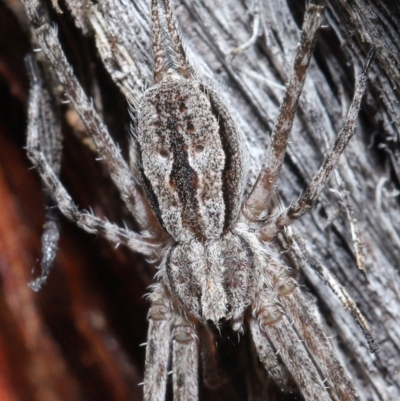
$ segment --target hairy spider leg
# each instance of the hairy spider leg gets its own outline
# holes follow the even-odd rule
[[[324,399],[320,392],[325,386],[320,376],[321,373],[323,379],[327,379],[327,385],[331,384],[332,392],[336,393],[341,401],[355,401],[359,398],[350,380],[337,360],[327,339],[322,329],[312,313],[310,303],[301,292],[292,278],[287,274],[284,266],[272,259],[267,259],[261,273],[263,277],[272,277],[274,280],[263,280],[263,287],[258,295],[254,313],[260,325],[260,329],[270,340],[273,344],[275,349],[289,354],[282,354],[281,357],[289,371],[295,379],[307,401],[311,400]],[[319,380],[313,380],[303,388],[304,380],[300,377],[296,363],[307,363],[305,359],[297,357],[293,358],[293,352],[298,356],[303,352],[300,347],[305,347],[314,362],[312,366],[318,374]],[[294,338],[284,339],[282,329],[288,337],[287,331],[292,331]],[[257,336],[254,340],[259,350],[259,340]],[[282,323],[286,328],[277,329]],[[291,324],[287,328],[289,320]],[[297,349],[291,351],[291,347]],[[255,331],[256,336],[260,334]]]
[[[142,235],[129,230],[123,229],[109,222],[96,217],[88,212],[80,211],[69,195],[50,165],[41,149],[40,136],[40,125],[38,124],[40,111],[40,101],[33,103],[35,96],[31,96],[31,100],[29,110],[30,118],[33,123],[29,123],[27,137],[27,150],[29,158],[37,169],[46,188],[51,194],[61,212],[71,221],[86,231],[92,233],[104,235],[110,241],[116,244],[122,243],[126,245],[134,251],[147,256],[154,256],[156,248],[152,240],[144,238]]]
[[[187,60],[186,54],[180,37],[178,31],[176,22],[172,12],[171,5],[169,0],[162,0],[165,15],[167,32],[169,36],[169,44],[165,43],[165,39],[163,36],[163,22],[160,13],[160,0],[152,0],[151,8],[153,40],[154,62],[154,82],[157,83],[161,81],[166,74],[170,72],[171,68],[184,78],[188,78],[194,75],[193,70]],[[167,54],[167,45],[172,46],[173,54]]]
[[[301,39],[297,50],[294,62],[293,71],[290,77],[279,111],[276,123],[273,130],[271,140],[264,163],[255,183],[243,206],[243,211],[250,220],[258,220],[263,217],[274,193],[275,187],[283,161],[288,143],[289,135],[291,130],[306,77],[307,71],[312,55],[320,26],[323,20],[323,16],[325,5],[324,0],[314,0],[309,2],[306,8],[302,29]]]
[[[190,323],[173,308],[168,300],[171,296],[166,293],[163,284],[157,284],[150,296],[152,304],[148,314],[149,325],[146,352],[144,386],[144,401],[164,401],[166,396],[166,388],[170,356],[172,350],[173,393],[174,401],[198,401],[198,344],[196,332],[194,325]]]
[[[175,320],[172,332],[172,359],[173,385],[174,401],[197,401],[199,393],[198,386],[198,366],[199,354],[197,337],[195,327],[191,324],[183,317],[181,315]]]
[[[275,349],[271,341],[264,333],[261,329],[259,321],[252,316],[249,320],[249,324],[252,338],[255,346],[255,350],[260,361],[269,375],[279,387],[287,389],[289,388],[294,380],[287,368],[279,356],[280,352]]]
[[[335,277],[330,273],[328,269],[324,266],[312,255],[305,242],[301,237],[300,233],[295,229],[293,227],[294,236],[295,240],[291,249],[294,254],[301,258],[304,258],[309,265],[318,275],[323,282],[331,288],[331,289],[336,295],[345,309],[349,310],[353,318],[362,330],[370,348],[370,353],[376,352],[379,348],[371,332],[371,330],[364,316],[357,306],[355,302],[348,293],[345,287],[341,285]]]
[[[106,165],[112,179],[119,190],[121,197],[134,217],[141,231],[145,232],[155,238],[166,237],[146,199],[140,189],[137,181],[132,175],[117,146],[111,137],[106,127],[101,121],[92,104],[84,92],[65,56],[57,36],[57,29],[53,27],[45,20],[43,8],[38,0],[23,0],[29,18],[34,26],[39,44],[57,75],[68,96],[94,142],[98,152]]]
[[[169,303],[166,297],[165,291],[162,285],[157,285],[151,294],[152,303],[149,311],[147,317],[149,323],[147,337],[144,382],[144,401],[165,401],[168,370],[169,366],[172,329],[171,325],[172,313]]]
[[[28,105],[29,122],[28,123],[28,132],[43,132],[39,139],[40,143],[40,148],[51,169],[57,177],[59,177],[61,165],[62,144],[61,129],[61,124],[52,99],[48,90],[44,87],[42,77],[34,57],[31,53],[25,60],[30,82],[30,87]],[[60,235],[59,215],[55,204],[49,192],[44,190],[45,204],[46,206],[44,230],[42,236],[42,249],[41,272],[40,276],[29,284],[32,289],[36,291],[40,290],[46,281],[53,265],[54,260],[57,254]],[[28,140],[28,146],[35,147]]]
[[[271,369],[269,358],[271,355],[270,351],[274,354],[274,361],[279,356],[297,384],[305,400],[310,401],[332,401],[304,345],[286,317],[283,317],[278,321],[271,325],[269,323],[269,313],[275,313],[270,306],[261,306],[260,313],[256,319],[252,318],[250,324],[253,340],[260,359],[266,369]],[[264,346],[269,343],[272,343],[274,349],[270,350]],[[278,384],[286,379],[278,377]],[[277,372],[274,372],[274,376],[277,376]]]
[[[266,223],[261,230],[261,235],[264,240],[272,239],[277,233],[297,219],[304,215],[308,210],[314,206],[321,192],[326,185],[330,175],[337,163],[347,144],[354,134],[356,122],[361,105],[361,101],[366,90],[368,75],[374,57],[375,51],[370,49],[361,74],[357,82],[352,102],[343,128],[339,133],[332,148],[324,160],[322,165],[311,181],[304,193],[284,211],[279,215]]]

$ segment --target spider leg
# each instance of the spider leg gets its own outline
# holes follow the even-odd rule
[[[269,301],[260,303],[255,312],[257,318],[251,320],[251,327],[254,342],[261,361],[265,364],[266,370],[271,369],[271,364],[266,357],[270,355],[270,351],[265,348],[265,344],[271,343],[297,384],[305,400],[306,401],[331,401],[331,398],[321,379],[316,367],[309,355],[303,343],[285,315],[279,309],[276,305],[271,305]],[[278,381],[284,378],[278,377]],[[262,296],[265,294],[258,294]]]
[[[171,43],[178,66],[177,70],[182,76],[187,77],[195,75],[193,69],[189,63],[187,57],[179,32],[175,18],[171,8],[171,0],[162,0],[164,6],[166,19],[169,33],[171,39]]]
[[[174,401],[198,401],[198,344],[194,326],[182,317],[178,317],[175,322],[173,329],[172,354],[173,380],[173,387]]]
[[[48,90],[44,87],[40,72],[33,55],[26,56],[26,64],[30,81],[30,86],[28,106],[28,132],[37,131],[45,133],[40,138],[40,146],[44,155],[55,175],[59,176],[61,164],[62,139],[61,136],[61,125]],[[40,290],[46,281],[51,269],[57,253],[60,234],[59,215],[55,204],[49,193],[44,191],[46,211],[44,230],[42,236],[42,248],[41,275],[29,284],[32,289],[36,291]]]
[[[42,127],[32,122],[39,121],[39,107],[30,107],[30,121],[33,121],[28,125],[27,140],[27,152],[29,157],[33,164],[37,169],[45,186],[55,201],[61,212],[70,220],[86,231],[93,233],[98,233],[104,235],[108,240],[117,244],[122,243],[126,245],[133,250],[147,256],[154,256],[156,247],[152,241],[134,232],[119,227],[106,221],[100,219],[87,212],[80,211],[73,201],[53,170],[47,161],[41,147],[39,129]]]
[[[276,184],[286,150],[290,133],[298,106],[299,99],[301,94],[316,40],[318,31],[323,19],[323,15],[325,4],[323,0],[313,0],[308,3],[305,14],[300,42],[294,62],[293,72],[290,77],[272,134],[271,142],[267,150],[267,155],[264,163],[250,194],[245,201],[243,209],[247,217],[252,220],[259,220],[264,214],[274,192],[275,183]]]
[[[348,309],[356,322],[361,328],[368,343],[371,353],[376,352],[379,348],[379,347],[372,335],[368,323],[354,301],[348,293],[345,287],[344,288],[329,271],[329,270],[319,263],[319,262],[311,253],[303,240],[297,230],[293,229],[295,238],[295,242],[293,244],[293,249],[295,253],[301,257],[305,257],[310,266],[315,270],[323,282],[329,286],[336,295],[346,309]]]
[[[311,181],[304,193],[281,214],[267,222],[261,229],[261,239],[268,240],[274,237],[277,233],[297,219],[304,215],[309,209],[313,207],[326,184],[333,169],[336,165],[348,142],[354,134],[356,121],[360,108],[362,98],[365,92],[368,78],[368,73],[372,63],[375,52],[371,50],[368,55],[362,72],[357,82],[353,99],[343,128],[339,133],[333,146],[320,168]]]
[[[149,311],[148,316],[149,325],[147,339],[145,364],[144,385],[144,401],[165,401],[166,391],[166,387],[168,371],[172,331],[171,322],[173,314],[168,301],[161,285],[158,285],[151,295],[152,305]]]
[[[365,265],[365,253],[363,248],[363,244],[361,240],[358,222],[349,198],[350,198],[350,194],[342,177],[338,170],[336,168],[335,173],[336,182],[337,182],[339,186],[339,192],[342,204],[346,211],[347,219],[349,223],[352,240],[355,253],[355,258],[358,269],[362,271],[366,279],[368,280],[368,277]]]
[[[169,37],[169,45],[172,47],[173,55],[168,54],[165,44],[165,41],[162,30],[162,21],[160,18],[160,8],[159,6],[160,0],[152,0],[151,6],[153,39],[154,59],[154,79],[155,83],[160,82],[168,71],[172,68],[176,70],[180,75],[187,78],[195,73],[187,60],[186,54],[179,35],[176,22],[170,4],[170,0],[162,0]]]
[[[283,363],[278,359],[278,355],[271,342],[262,331],[259,323],[256,319],[252,318],[250,320],[250,328],[253,340],[256,346],[257,354],[265,369],[275,382],[279,386],[284,389],[288,387],[288,383],[292,378],[289,372]]]
[[[170,354],[172,350],[173,396],[174,401],[198,401],[198,344],[194,326],[176,311],[171,306],[163,286],[159,283],[151,295],[152,303],[148,316],[149,324],[146,352],[144,386],[144,401],[165,401],[166,387]]]
[[[333,390],[341,401],[358,401],[359,397],[350,380],[347,376],[343,368],[337,360],[327,339],[322,329],[308,306],[308,302],[296,285],[295,281],[285,273],[285,268],[277,262],[273,260],[269,260],[265,268],[270,277],[276,277],[277,272],[282,272],[279,276],[274,285],[279,298],[279,301],[288,318],[293,322],[293,329],[297,332],[312,356],[314,361],[324,378],[328,380]]]
[[[303,295],[298,288],[292,294],[281,298],[282,305],[290,318],[293,319],[294,327],[303,339],[307,348],[311,353],[318,367],[324,376],[329,379],[328,383],[330,383],[333,391],[337,393],[340,400],[345,401],[355,401],[360,399],[351,381],[347,376],[344,370],[336,358],[326,337],[320,326],[310,312],[305,306],[306,302]]]
[[[107,129],[98,116],[92,104],[87,97],[75,76],[65,56],[57,36],[57,29],[49,24],[45,19],[41,3],[37,0],[23,0],[29,18],[35,30],[39,44],[57,75],[67,94],[95,144],[99,153],[106,164],[112,179],[119,190],[122,198],[136,220],[141,230],[146,231],[156,238],[164,235],[158,222],[140,189],[136,180],[132,177],[131,173],[118,148],[112,139]]]

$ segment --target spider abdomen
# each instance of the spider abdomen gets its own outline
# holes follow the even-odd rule
[[[138,147],[144,185],[149,198],[157,210],[159,219],[168,232],[178,241],[186,241],[190,238],[209,240],[219,238],[236,217],[241,189],[240,181],[242,166],[239,142],[237,135],[231,135],[229,131],[233,124],[226,110],[222,108],[215,92],[211,89],[206,89],[197,81],[184,79],[175,74],[152,87],[145,93],[138,109]]]
[[[249,295],[252,287],[253,275],[253,255],[249,243],[243,238],[233,232],[229,232],[218,240],[202,243],[194,239],[185,243],[179,243],[171,249],[166,258],[165,264],[168,285],[171,291],[189,313],[205,323],[210,321],[217,326],[223,322],[230,321],[233,328],[237,331],[242,325],[244,312],[249,304]]]

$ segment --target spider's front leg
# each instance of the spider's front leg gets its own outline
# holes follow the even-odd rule
[[[58,127],[54,123],[56,117],[49,103],[49,94],[42,86],[38,73],[34,68],[34,64],[30,61],[28,65],[30,71],[31,81],[31,86],[29,104],[29,121],[27,135],[27,150],[29,158],[37,169],[48,192],[62,213],[70,220],[88,232],[102,234],[112,242],[125,244],[135,251],[148,256],[153,256],[155,248],[151,241],[134,232],[119,227],[106,221],[100,219],[87,212],[83,212],[79,210],[58,178],[59,169],[60,145],[59,131],[54,131]],[[33,289],[38,290],[45,282],[56,253],[58,237],[58,227],[49,231],[45,230],[43,243],[44,257],[42,264],[43,271],[39,279],[32,283]],[[50,219],[50,224],[54,222]]]
[[[86,231],[92,233],[104,235],[109,241],[119,245],[121,243],[126,245],[132,250],[141,254],[154,257],[154,253],[157,247],[152,240],[147,239],[139,234],[129,230],[121,228],[107,221],[100,219],[88,212],[80,211],[69,195],[48,163],[43,153],[40,148],[38,139],[39,137],[37,130],[28,133],[27,145],[29,158],[37,169],[45,186],[52,196],[61,212],[71,221]]]
[[[119,190],[123,200],[135,219],[141,231],[145,231],[162,242],[165,238],[165,234],[158,223],[154,214],[139,187],[138,181],[133,177],[127,164],[123,158],[120,151],[108,132],[107,127],[102,123],[91,102],[83,90],[65,56],[57,35],[57,29],[51,26],[45,17],[43,6],[39,0],[23,0],[29,18],[37,36],[38,42],[49,63],[54,70],[67,95],[85,126],[109,172],[112,179]]]
[[[363,70],[357,82],[355,91],[351,105],[343,128],[339,133],[333,146],[319,170],[315,175],[305,191],[300,197],[283,212],[266,223],[261,230],[261,238],[265,240],[270,240],[280,231],[285,227],[289,226],[295,220],[301,217],[310,209],[314,206],[321,192],[327,183],[330,175],[337,163],[347,144],[354,134],[356,122],[361,105],[361,101],[366,90],[368,75],[375,53],[372,49],[369,53],[364,65]]]
[[[312,56],[319,29],[323,19],[323,15],[325,4],[323,0],[313,0],[308,3],[305,13],[300,42],[295,57],[292,75],[290,77],[272,134],[271,140],[264,163],[253,188],[243,205],[243,211],[250,220],[258,220],[263,218],[274,192],[275,187],[283,161],[289,138],[290,133],[298,106],[300,96],[302,92],[308,67]]]
[[[149,325],[146,349],[144,388],[144,401],[164,401],[166,396],[166,388],[170,354],[172,354],[173,394],[174,401],[198,401],[198,343],[194,326],[173,308],[171,299],[160,283],[151,294],[152,304],[148,315]]]

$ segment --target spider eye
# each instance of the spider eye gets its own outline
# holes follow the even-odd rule
[[[160,151],[159,149],[159,155],[163,158],[165,159],[168,158],[169,154],[170,153],[166,150],[165,149],[161,149]]]
[[[196,153],[202,153],[204,150],[204,146],[202,145],[197,145],[195,148]]]
[[[187,126],[187,130],[189,133],[193,133],[195,132],[195,128],[193,124],[194,123],[192,123],[189,121],[188,120]]]

